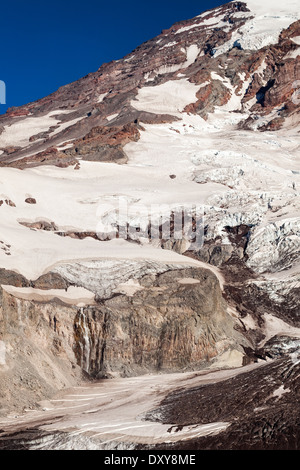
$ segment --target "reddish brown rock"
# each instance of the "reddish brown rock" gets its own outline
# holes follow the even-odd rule
[[[8,206],[12,207],[16,207],[15,203],[9,199],[6,199],[5,202]]]
[[[30,204],[36,204],[36,199],[34,198],[28,197],[30,198],[26,198],[25,201],[25,203]]]
[[[19,117],[26,116],[30,114],[30,111],[28,109],[14,108],[9,108],[7,111],[7,115],[10,117]]]
[[[111,127],[99,126],[93,128],[82,138],[75,141],[72,149],[66,150],[66,155],[73,158],[80,157],[85,160],[102,161],[118,161],[122,163],[127,161],[127,158],[122,149],[124,145],[131,141],[137,141],[140,135],[137,124],[131,123],[122,126],[115,126]]]

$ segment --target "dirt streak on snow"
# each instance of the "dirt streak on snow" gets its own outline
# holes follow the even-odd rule
[[[42,410],[28,411],[25,415],[8,417],[0,422],[0,427],[7,432],[20,431],[33,425],[44,431],[55,433],[60,431],[67,432],[69,437],[83,435],[98,444],[100,448],[111,442],[126,443],[158,444],[164,442],[176,442],[214,433],[219,433],[226,429],[230,423],[220,422],[187,426],[181,430],[171,429],[172,424],[164,425],[158,422],[145,421],[144,417],[146,413],[158,406],[162,399],[169,393],[178,388],[188,388],[221,381],[261,366],[261,364],[254,364],[237,369],[183,373],[150,375],[124,379],[114,379],[93,384],[89,384],[62,392],[51,400],[40,403]]]
[[[94,294],[86,289],[85,288],[77,287],[70,286],[67,291],[60,289],[54,289],[44,290],[32,288],[8,286],[9,285],[1,285],[2,289],[17,298],[27,300],[32,300],[42,302],[48,302],[54,299],[59,299],[65,303],[73,305],[77,305],[79,307],[83,306],[87,304],[89,305],[94,303]]]

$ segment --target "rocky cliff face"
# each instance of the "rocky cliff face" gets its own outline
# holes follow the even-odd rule
[[[114,294],[89,306],[68,305],[54,297],[50,302],[27,300],[23,293],[1,290],[1,343],[4,347],[1,374],[5,379],[1,381],[2,415],[13,407],[33,406],[43,397],[50,397],[56,389],[75,386],[84,376],[94,378],[110,378],[116,376],[124,377],[149,373],[195,370],[203,367],[228,350],[234,351],[238,362],[242,364],[245,353],[243,347],[249,343],[236,328],[236,323],[227,312],[218,279],[210,270],[196,268],[184,268],[165,272],[161,274],[145,274],[134,284],[127,284],[127,294]],[[19,399],[21,389],[23,400]]]

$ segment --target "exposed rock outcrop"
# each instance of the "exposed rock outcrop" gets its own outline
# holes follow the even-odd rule
[[[235,328],[237,322],[227,313],[218,279],[208,270],[196,268],[168,271],[159,275],[145,274],[136,285],[127,284],[127,294],[123,293],[101,301],[97,305],[81,307],[69,306],[55,300],[47,303],[18,299],[1,289],[1,338],[6,350],[6,358],[1,371],[2,376],[1,387],[3,414],[8,408],[16,406],[20,408],[27,402],[33,405],[41,398],[50,396],[57,389],[73,385],[80,379],[83,370],[93,378],[137,375],[149,372],[169,372],[203,367],[227,350],[238,350],[241,364],[244,353],[242,345],[247,346],[248,342]],[[65,288],[56,274],[48,274],[34,283],[34,287],[42,289],[49,285],[56,288]],[[22,383],[24,401],[18,398],[19,385],[13,390],[14,384]]]
[[[296,356],[279,360],[267,365],[222,382],[223,383],[210,384],[188,390],[179,390],[169,395],[161,404],[159,408],[147,414],[147,418],[170,424],[170,431],[177,429],[178,431],[187,425],[220,422],[230,423],[226,430],[214,436],[201,437],[187,443],[183,441],[174,445],[154,446],[149,448],[162,450],[165,448],[184,451],[191,448],[199,450],[298,450],[300,442],[299,426],[300,420],[299,411],[295,405],[299,399],[299,384],[297,379],[299,372],[299,360]],[[138,446],[144,449],[148,447]]]

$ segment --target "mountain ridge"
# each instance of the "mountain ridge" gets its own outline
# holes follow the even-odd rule
[[[189,81],[202,86],[198,91],[200,98],[196,104],[189,104],[187,110],[207,118],[207,113],[213,111],[212,105],[225,105],[230,98],[239,101],[244,100],[253,107],[255,95],[261,95],[257,102],[264,108],[267,103],[272,111],[275,107],[275,102],[270,98],[274,89],[273,78],[262,78],[275,66],[274,59],[269,64],[264,62],[263,51],[267,46],[261,47],[257,56],[251,57],[249,62],[253,63],[260,61],[256,74],[250,72],[250,80],[245,80],[249,73],[246,64],[243,81],[235,71],[235,84],[230,79],[220,76],[220,63],[212,65],[212,61],[205,62],[206,56],[214,61],[215,54],[214,49],[219,44],[230,44],[230,37],[245,26],[249,20],[249,16],[241,16],[250,11],[244,2],[231,2],[219,8],[210,10],[195,18],[177,23],[156,37],[144,43],[122,59],[104,64],[96,71],[79,80],[61,88],[47,97],[16,109],[9,110],[1,119],[4,125],[9,116],[16,118],[19,114],[27,116],[48,112],[44,124],[41,119],[41,132],[30,136],[30,128],[26,133],[33,142],[24,153],[24,142],[19,146],[2,147],[2,161],[23,161],[18,157],[26,153],[30,155],[38,148],[45,152],[52,142],[55,149],[59,140],[55,137],[60,134],[60,140],[74,137],[74,131],[83,137],[85,132],[92,129],[96,124],[110,127],[112,122],[123,122],[119,115],[126,114],[125,123],[134,122],[140,116],[134,103],[140,87],[151,86],[164,82],[166,78],[178,80],[181,68],[191,70],[194,61],[199,62],[197,74],[187,75]],[[288,105],[284,111],[286,115],[293,114],[298,107],[294,109],[290,98],[297,90],[292,88],[292,83],[297,83],[297,74],[283,96],[279,94],[278,98],[288,98]],[[283,46],[289,50],[293,47],[297,50],[297,44],[291,44],[291,37],[300,30],[297,22],[292,31],[284,33]],[[279,127],[285,119],[280,114],[273,119],[269,119],[266,125]],[[214,81],[201,67],[201,58],[215,75]],[[235,98],[232,87],[242,92],[245,96]],[[234,43],[226,48],[238,51],[241,46]],[[14,143],[9,136],[5,139],[2,131],[2,142]],[[60,107],[65,102],[59,114],[55,104],[57,98]],[[234,54],[234,60],[238,62],[240,54]],[[291,75],[286,66],[282,73]],[[265,110],[258,109],[258,114],[266,114]],[[54,111],[58,113],[59,120],[54,119]],[[148,117],[154,121],[160,118],[156,116]],[[221,23],[209,24],[222,18]],[[205,81],[210,81],[210,85],[204,86]],[[269,56],[273,46],[267,51]],[[205,37],[209,30],[209,39]],[[142,59],[147,53],[147,60]],[[250,115],[247,120],[253,121]],[[251,124],[246,120],[247,127]],[[277,50],[275,56],[281,53]],[[252,93],[248,92],[249,85]],[[270,37],[265,33],[271,43]]]

